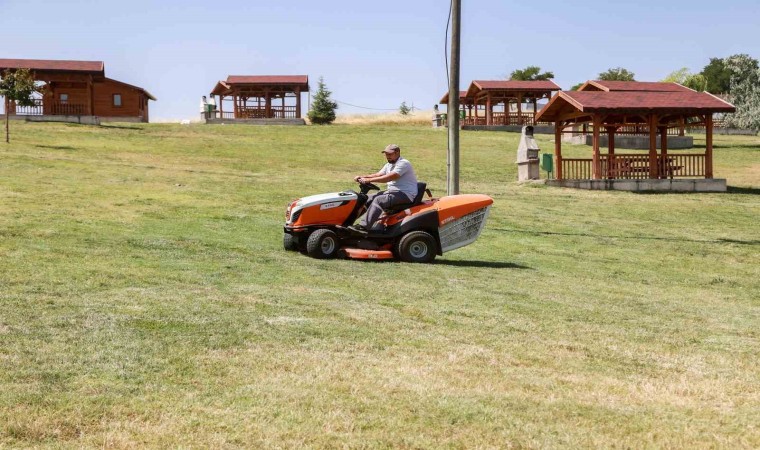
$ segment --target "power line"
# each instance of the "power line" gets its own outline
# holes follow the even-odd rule
[[[339,104],[340,104],[357,108],[370,110],[385,111],[395,111],[399,108],[394,108],[390,109],[386,108],[375,108],[356,105],[345,102],[335,99],[332,100]]]

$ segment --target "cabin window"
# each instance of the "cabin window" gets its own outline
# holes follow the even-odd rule
[[[113,106],[117,107],[121,107],[122,105],[122,99],[121,94],[113,94]]]
[[[62,104],[66,104],[68,103],[69,95],[64,93],[61,93],[59,96],[60,103]]]

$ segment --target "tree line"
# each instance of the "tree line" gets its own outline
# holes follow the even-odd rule
[[[756,132],[760,131],[760,67],[758,60],[746,54],[737,54],[722,58],[711,58],[706,66],[699,73],[693,73],[686,67],[673,71],[660,81],[677,83],[699,92],[707,92],[721,97],[736,107],[736,113],[724,115],[725,126],[750,129]],[[553,79],[555,74],[551,71],[544,71],[538,66],[529,66],[523,69],[514,70],[508,78],[512,80],[532,81]],[[635,81],[635,73],[625,68],[616,67],[600,73],[595,79],[606,81]],[[585,83],[578,83],[570,88],[575,91]]]

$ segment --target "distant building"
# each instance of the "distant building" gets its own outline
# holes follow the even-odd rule
[[[45,83],[41,95],[35,99],[35,105],[30,107],[11,105],[9,114],[19,116],[97,116],[100,121],[120,121],[149,122],[149,100],[157,100],[149,92],[142,88],[105,77],[104,63],[99,61],[46,60],[12,59],[0,59],[0,71],[22,69],[30,69],[35,80]]]

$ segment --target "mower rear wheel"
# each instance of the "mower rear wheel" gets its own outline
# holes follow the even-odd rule
[[[406,262],[425,263],[433,261],[436,255],[436,242],[434,237],[429,233],[422,231],[413,231],[403,236],[399,241],[396,247],[396,253],[401,260]]]
[[[306,247],[308,255],[314,258],[321,259],[326,259],[335,257],[340,249],[340,242],[336,233],[328,229],[320,229],[315,231],[309,236]]]
[[[288,233],[284,233],[283,240],[283,244],[284,250],[289,251],[299,251],[299,245],[298,238]]]

